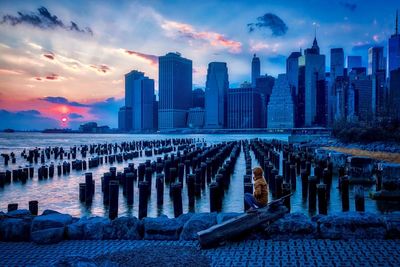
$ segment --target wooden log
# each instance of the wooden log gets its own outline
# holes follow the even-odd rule
[[[227,240],[231,240],[239,237],[260,225],[267,222],[272,222],[277,220],[282,217],[286,214],[288,210],[285,206],[280,205],[276,207],[274,206],[268,206],[265,208],[258,209],[253,212],[247,213],[231,219],[202,231],[198,232],[198,237],[200,244],[202,248],[206,248],[210,247],[217,246],[222,242]]]

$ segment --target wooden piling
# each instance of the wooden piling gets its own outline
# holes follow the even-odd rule
[[[29,204],[29,210],[33,216],[34,215],[37,216],[38,214],[38,201],[36,200],[32,200],[34,201],[29,201],[28,206]]]
[[[349,180],[347,175],[344,176],[339,178],[340,180],[341,193],[342,201],[342,211],[349,211]]]
[[[317,180],[315,176],[309,176],[308,179],[308,207],[310,212],[314,212],[316,209],[316,195],[317,187],[316,189],[317,184]]]
[[[173,200],[174,214],[175,218],[179,217],[183,212],[182,203],[182,184],[178,182],[172,185],[172,196]]]
[[[364,192],[364,188],[361,186],[359,186],[354,189],[355,205],[356,211],[360,212],[364,212],[365,210],[365,205]]]
[[[325,184],[319,184],[317,185],[318,199],[318,210],[319,214],[326,215],[327,215],[327,185]]]
[[[118,208],[119,188],[119,182],[115,180],[111,180],[109,183],[110,198],[109,199],[109,216],[110,220],[113,220],[118,217]]]
[[[141,219],[145,217],[147,217],[148,196],[148,182],[146,181],[139,181],[139,201],[138,218]]]

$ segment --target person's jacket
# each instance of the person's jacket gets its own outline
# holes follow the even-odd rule
[[[254,169],[253,174],[254,172],[254,192],[253,194],[258,203],[262,205],[266,205],[268,202],[268,185],[265,179],[262,174],[264,173],[260,167]]]

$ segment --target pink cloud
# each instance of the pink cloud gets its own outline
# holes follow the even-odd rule
[[[152,65],[157,65],[158,63],[158,57],[154,55],[146,54],[138,52],[131,50],[125,50],[125,54],[126,53],[130,55],[133,55],[142,59],[144,59],[150,63]]]
[[[0,75],[18,75],[22,74],[22,71],[17,70],[5,69],[0,69]]]
[[[240,53],[242,49],[242,44],[240,42],[226,38],[225,36],[219,33],[208,31],[198,31],[192,26],[188,24],[181,23],[173,21],[166,21],[160,26],[165,30],[174,36],[179,37],[186,38],[190,40],[198,40],[208,42],[211,46],[218,47],[227,48],[229,52],[234,53]]]
[[[42,77],[38,76],[36,77],[31,78],[36,81],[59,81],[64,80],[64,78],[60,76],[59,75],[54,73],[51,73],[47,75]]]

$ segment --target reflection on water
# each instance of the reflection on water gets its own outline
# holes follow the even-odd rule
[[[26,184],[12,183],[0,189],[0,210],[6,211],[8,203],[19,203],[19,208],[28,208],[29,200],[39,200],[39,213],[46,209],[51,209],[77,216],[90,215],[108,216],[108,209],[103,204],[103,198],[101,190],[101,182],[100,178],[104,172],[108,172],[111,166],[117,167],[117,171],[121,171],[132,161],[136,167],[147,159],[155,160],[156,156],[139,158],[111,165],[105,164],[91,170],[95,184],[95,194],[92,203],[89,207],[79,202],[79,183],[85,181],[84,172],[72,170],[70,175],[51,178],[45,180],[37,181],[37,169],[39,165],[35,165],[35,176],[33,180],[28,180]],[[287,135],[253,135],[249,134],[219,135],[129,135],[120,134],[116,135],[95,134],[91,135],[81,134],[52,134],[30,133],[0,133],[0,153],[8,153],[12,151],[18,156],[17,163],[5,167],[3,159],[1,159],[0,170],[11,169],[26,165],[26,162],[21,160],[19,155],[23,149],[37,147],[62,146],[68,150],[70,146],[94,143],[111,143],[127,141],[150,140],[157,140],[175,138],[194,138],[204,140],[209,144],[233,140],[258,138],[287,140]],[[223,212],[243,212],[243,176],[245,172],[245,162],[243,151],[239,157],[235,166],[230,185],[223,200]],[[157,206],[155,184],[154,181],[148,207],[148,215],[154,217],[163,214],[173,217],[173,207],[168,185],[164,185],[164,206]],[[374,201],[369,198],[369,191],[375,187],[365,188],[365,210],[373,212],[384,212],[399,209],[398,202]],[[120,189],[119,202],[119,216],[138,216],[138,208],[139,190],[135,182],[133,206],[127,206],[125,197]],[[292,212],[301,212],[308,213],[307,202],[302,199],[300,178],[298,176],[296,190],[291,200]],[[337,190],[338,178],[334,176],[330,191],[331,197],[328,206],[328,212],[341,211],[341,201],[339,191]],[[209,195],[207,186],[200,198],[196,198],[194,212],[209,212]],[[182,193],[183,207],[183,213],[188,212],[188,199],[185,182]],[[350,210],[355,210],[354,203],[353,188],[350,186]],[[252,151],[250,152],[253,166],[258,165]]]

